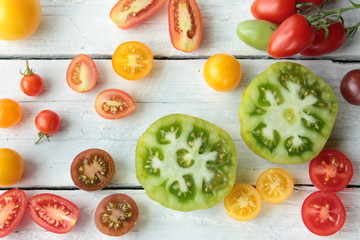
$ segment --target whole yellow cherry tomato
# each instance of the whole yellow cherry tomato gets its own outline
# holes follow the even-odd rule
[[[16,151],[6,148],[1,148],[0,151],[0,187],[5,187],[10,186],[14,184],[18,181],[19,181],[23,173],[24,167],[24,163],[22,158]]]
[[[209,86],[215,90],[223,92],[232,90],[240,83],[242,75],[242,69],[240,63],[232,56],[227,54],[221,53],[222,54],[217,54],[210,57],[206,62],[203,69],[203,75],[205,80]]]
[[[0,128],[7,128],[15,126],[21,119],[22,115],[22,111],[20,105],[15,101],[11,99],[0,99]]]
[[[34,33],[38,28],[40,24],[41,18],[41,5],[39,0],[0,0],[0,39],[5,40],[15,40],[22,39],[28,37]]]

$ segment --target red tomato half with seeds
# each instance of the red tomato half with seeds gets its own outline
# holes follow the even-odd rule
[[[25,214],[27,207],[27,200],[26,195],[24,191],[19,189],[12,189],[7,191],[0,195],[0,238],[4,237],[14,231],[22,219]]]
[[[352,178],[354,172],[352,164],[348,157],[342,153],[338,151],[330,149],[326,149],[322,151],[321,150],[320,154],[311,161],[309,167],[309,173],[311,181],[318,189],[328,190],[330,191],[337,192],[343,190],[349,183]]]
[[[33,196],[29,201],[29,205],[28,206],[30,215],[34,222],[43,228],[49,231],[54,233],[63,234],[71,231],[75,225],[79,217],[79,209],[75,204],[68,200],[56,195],[52,194],[41,194]]]
[[[251,8],[251,12],[253,16],[257,19],[259,19],[269,21],[277,24],[281,24],[284,20],[296,13],[296,0],[255,0],[252,5]]]
[[[133,1],[125,0],[120,0],[112,9],[110,13],[110,17],[115,24],[120,28],[125,30],[133,27],[142,22],[146,19],[154,14],[161,9],[163,5],[168,1],[166,0],[153,0],[149,1],[139,0],[131,0]]]
[[[195,0],[170,0],[168,8],[168,13],[169,29],[172,45],[177,49],[185,52],[189,52],[193,51],[198,48],[201,42],[203,29],[202,18],[199,7]]]
[[[134,111],[135,107],[135,103],[131,96],[125,92],[121,90],[115,89],[108,89],[101,92],[97,97],[95,103],[95,108],[97,113],[102,117],[106,119],[117,119],[122,118],[127,116]]]
[[[339,231],[343,226],[345,222],[346,218],[346,211],[340,198],[334,193],[330,191],[325,190],[321,190],[311,194],[305,199],[303,203],[301,212],[303,221],[306,227],[313,233],[320,236],[328,236],[333,234]]]

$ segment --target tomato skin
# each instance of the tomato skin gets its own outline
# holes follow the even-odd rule
[[[41,20],[41,6],[39,0],[0,0],[0,10],[1,14],[0,23],[0,39],[5,40],[11,41],[26,38],[32,35],[38,28],[40,24]]]
[[[22,110],[20,105],[14,100],[4,98],[6,99],[0,99],[0,128],[8,128],[12,127],[16,125],[20,122],[22,115]]]
[[[203,28],[202,18],[199,6],[195,0],[170,0],[168,7],[168,15],[169,29],[172,45],[177,49],[186,52],[191,52],[197,49],[201,43]],[[182,29],[185,27],[189,28],[191,29]]]
[[[273,57],[278,58],[283,58],[292,56],[299,53],[312,43],[315,37],[315,33],[308,23],[304,17],[298,14],[294,14],[286,19],[275,31],[271,37],[269,41],[268,49],[268,53]]]
[[[286,19],[296,13],[296,0],[255,0],[251,6],[251,12],[253,16],[257,19],[269,21],[276,24],[280,24]]]
[[[162,7],[168,0],[152,0],[150,4],[146,6],[143,6],[141,10],[136,10],[136,7],[133,7],[134,11],[131,11],[131,5],[135,6],[136,5],[142,5],[143,0],[127,1],[129,0],[119,0],[114,6],[110,12],[110,17],[113,22],[120,28],[124,30],[129,29],[137,25],[145,20],[149,17],[153,15],[162,8]]]
[[[42,133],[47,135],[51,135],[59,131],[61,124],[61,120],[57,113],[54,112],[50,110],[43,110],[36,116],[35,121],[36,128]]]
[[[345,75],[342,80],[340,86],[340,90],[342,95],[347,102],[354,105],[360,105],[360,69],[354,69],[345,74]]]
[[[16,229],[19,223],[20,223],[26,212],[28,202],[27,201],[26,195],[24,191],[20,189],[12,189],[7,191],[0,195],[0,205],[6,210],[0,211],[0,226],[4,223],[4,228],[0,230],[0,238],[4,237],[8,235]],[[12,208],[10,209],[6,208],[5,206],[9,205],[12,204]],[[5,220],[9,220],[9,224],[5,224]],[[7,218],[10,217],[11,219]]]
[[[68,200],[57,195],[46,193],[33,196],[29,201],[28,207],[30,215],[34,222],[38,224],[41,227],[49,231],[54,233],[61,234],[67,233],[71,231],[75,225],[79,217],[79,209],[75,204]],[[52,218],[50,220],[46,219],[48,217]],[[51,220],[55,220],[52,224]]]
[[[307,47],[306,46],[305,50],[301,51],[300,54],[306,56],[318,56],[330,53],[336,50],[342,46],[345,41],[346,37],[346,31],[342,23],[341,22],[337,22],[337,23],[332,24],[328,27],[329,33],[328,37],[329,38],[325,39],[325,30],[321,29],[315,32],[315,38],[313,42]]]
[[[345,222],[346,218],[346,211],[342,202],[338,196],[334,193],[330,191],[324,190],[320,190],[311,194],[304,200],[301,211],[303,221],[306,227],[313,233],[320,236],[328,236],[334,234],[340,230],[343,226]]]
[[[14,184],[20,180],[23,174],[24,168],[24,162],[21,156],[15,151],[11,149],[5,148],[0,148],[0,187],[6,187],[10,186]]]

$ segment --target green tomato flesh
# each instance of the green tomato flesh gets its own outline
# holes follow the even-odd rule
[[[330,86],[322,79],[316,75],[307,68],[299,64],[288,62],[280,62],[273,65],[254,79],[245,91],[242,97],[239,112],[242,138],[249,147],[262,158],[275,162],[289,164],[303,163],[312,159],[321,151],[328,139],[333,128],[338,110],[338,102]]]
[[[247,20],[240,23],[237,28],[237,34],[240,39],[245,43],[250,46],[256,49],[266,51],[267,49],[268,43],[271,36],[278,26],[278,25],[275,24],[264,20]]]
[[[222,129],[204,120],[191,116],[179,114],[172,114],[159,119],[148,128],[138,141],[136,149],[136,175],[138,180],[145,190],[147,195],[164,206],[175,210],[186,211],[209,208],[222,201],[225,196],[230,192],[235,182],[238,157],[235,146],[230,136]]]

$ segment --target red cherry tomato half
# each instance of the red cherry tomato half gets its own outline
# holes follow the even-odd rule
[[[338,151],[330,149],[326,149],[322,151],[321,150],[320,154],[311,161],[309,167],[309,172],[310,178],[312,182],[318,189],[331,191],[336,192],[343,190],[348,184],[352,178],[354,172],[352,164],[348,157],[342,153]]]
[[[25,94],[29,96],[36,96],[41,94],[43,90],[44,86],[43,79],[38,75],[33,72],[33,69],[29,68],[28,61],[26,61],[26,69],[20,82],[20,87],[21,89],[24,93]]]
[[[68,200],[56,195],[52,194],[40,194],[32,197],[29,201],[28,207],[31,218],[40,226],[45,229],[51,232],[61,234],[66,233],[72,230],[76,223],[79,217],[79,209],[75,204]]]
[[[135,0],[130,1],[128,0],[120,0],[112,9],[110,13],[110,17],[115,24],[120,28],[125,30],[133,27],[140,23],[160,10],[163,5],[168,1],[166,0],[151,0],[153,1]]]
[[[38,143],[45,135],[48,139],[49,135],[51,135],[59,131],[61,124],[61,120],[58,114],[50,110],[44,110],[37,114],[37,115],[35,119],[35,125],[36,127],[39,131],[39,138],[37,142],[35,143]]]
[[[296,0],[255,0],[252,5],[251,8],[251,12],[253,16],[257,19],[269,21],[277,24],[281,24],[284,20],[296,13]]]
[[[94,88],[96,84],[98,79],[98,75],[97,68],[93,60],[88,56],[84,54],[80,54],[73,59],[70,63],[67,70],[66,76],[67,82],[70,88],[77,92],[82,93],[89,92]]]
[[[339,197],[334,193],[326,190],[322,190],[313,193],[308,196],[303,203],[301,212],[303,221],[306,227],[313,233],[320,236],[328,236],[333,234],[339,231],[343,226],[345,222],[346,218],[346,211]]]
[[[189,52],[193,51],[198,48],[201,42],[203,29],[202,18],[199,7],[195,0],[171,0],[168,6],[168,13],[169,29],[172,45],[177,49],[185,52]]]
[[[345,100],[351,104],[358,105],[360,105],[360,69],[354,69],[345,74],[341,82],[340,89],[341,93]]]
[[[314,39],[315,35],[313,30],[303,16],[298,14],[294,14],[286,19],[275,31],[271,37],[269,41],[268,48],[268,53],[272,56],[276,58],[282,58],[291,56],[299,53],[312,43]]]
[[[24,191],[19,189],[12,189],[7,191],[0,195],[0,238],[4,237],[14,231],[22,219],[25,214],[27,207],[27,200],[26,195]]]
[[[135,107],[135,103],[129,94],[121,90],[115,89],[108,89],[101,92],[97,97],[95,103],[95,108],[97,113],[102,117],[106,119],[117,119],[122,118],[127,116],[134,111]]]

